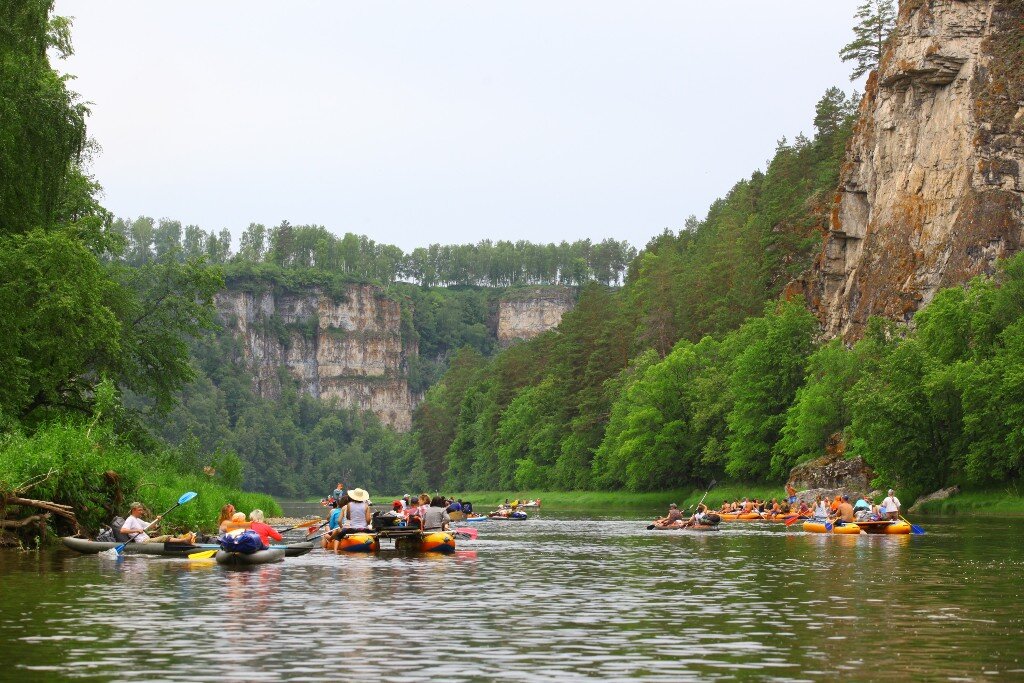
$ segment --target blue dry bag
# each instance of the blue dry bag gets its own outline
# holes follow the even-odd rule
[[[259,534],[253,531],[248,530],[234,536],[226,535],[218,539],[219,544],[225,551],[232,552],[237,552],[245,554],[250,554],[264,549],[265,547]]]

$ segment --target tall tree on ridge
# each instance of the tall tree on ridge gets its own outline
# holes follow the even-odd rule
[[[852,61],[856,64],[850,78],[853,82],[879,65],[886,42],[895,25],[896,17],[896,9],[892,0],[865,0],[858,8],[854,16],[859,22],[853,27],[855,39],[841,49],[839,53],[842,61]]]

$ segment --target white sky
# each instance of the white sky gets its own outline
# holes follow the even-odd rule
[[[542,242],[613,237],[641,246],[666,227],[678,229],[690,213],[703,218],[710,203],[769,159],[780,137],[812,132],[813,106],[829,85],[853,89],[836,52],[850,39],[856,0],[621,1],[409,2],[165,2],[57,0],[56,13],[75,17],[73,33],[76,55],[57,67],[78,77],[71,86],[93,105],[89,131],[103,148],[92,168],[105,189],[104,204],[120,217],[167,217],[239,235],[250,222],[324,225],[336,233],[355,232],[408,250],[434,242],[463,243],[488,238]]]

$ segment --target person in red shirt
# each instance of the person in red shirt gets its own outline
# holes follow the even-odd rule
[[[254,509],[249,516],[251,522],[250,529],[258,533],[265,547],[269,547],[271,539],[278,541],[283,541],[282,535],[272,527],[264,523],[264,514],[262,510],[258,509]]]

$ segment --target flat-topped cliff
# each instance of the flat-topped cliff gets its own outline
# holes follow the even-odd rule
[[[563,315],[574,307],[575,301],[572,289],[567,287],[540,287],[534,289],[519,291],[514,295],[504,296],[498,300],[498,317],[496,335],[500,346],[506,347],[515,341],[531,339],[558,326]]]
[[[399,303],[387,297],[380,288],[370,285],[350,285],[341,298],[335,299],[316,289],[301,293],[250,292],[229,289],[216,295],[215,301],[222,324],[241,341],[244,361],[254,375],[254,390],[263,397],[277,398],[281,391],[280,369],[285,368],[297,380],[300,391],[321,399],[337,399],[341,406],[371,411],[385,423],[401,431],[409,430],[416,400],[409,390],[407,379],[407,360],[418,353],[415,344],[403,339],[401,332],[401,311]]]

